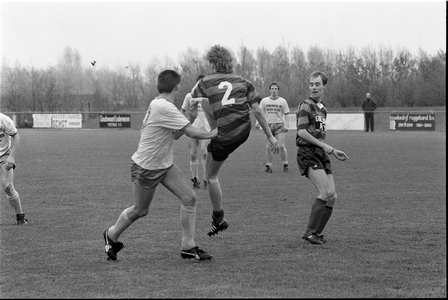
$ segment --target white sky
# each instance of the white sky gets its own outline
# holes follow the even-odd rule
[[[446,2],[438,0],[431,2],[400,1],[396,2],[381,1],[377,2],[353,1],[306,2],[300,1],[278,2],[239,1],[159,2],[115,2],[111,1],[95,2],[84,1],[68,2],[63,1],[43,2],[8,2],[0,0],[1,23],[1,58],[11,65],[18,61],[22,66],[42,68],[57,64],[66,46],[78,50],[85,65],[96,59],[98,66],[113,68],[133,63],[139,63],[144,67],[156,57],[163,60],[167,56],[177,62],[180,53],[186,52],[188,48],[197,49],[201,55],[216,43],[225,46],[237,53],[241,44],[254,51],[262,47],[272,52],[278,45],[299,46],[305,51],[311,46],[318,46],[327,49],[345,50],[350,45],[360,50],[364,47],[390,47],[395,51],[405,48],[416,54],[422,49],[429,54],[436,54],[439,49],[446,49]]]

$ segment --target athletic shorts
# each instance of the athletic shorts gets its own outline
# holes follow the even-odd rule
[[[308,177],[307,172],[308,168],[311,168],[315,170],[322,169],[328,174],[332,174],[331,168],[331,164],[328,156],[322,148],[311,146],[299,146],[297,152],[297,159],[299,170],[302,176]]]
[[[3,165],[9,156],[10,152],[9,151],[9,149],[6,153],[1,156],[0,157],[0,168]],[[15,169],[15,165],[14,164],[12,169]]]
[[[267,125],[269,126],[269,127],[273,136],[276,137],[277,135],[286,131],[284,125],[284,123],[272,123]]]
[[[247,140],[250,134],[250,130],[249,132],[240,139],[232,144],[224,145],[220,142],[212,139],[210,143],[209,143],[207,147],[207,151],[211,153],[213,159],[218,162],[226,160],[231,153],[233,152],[241,145]]]
[[[146,188],[155,188],[164,178],[166,173],[172,166],[166,169],[148,170],[141,167],[134,162],[132,162],[130,167],[131,171],[131,179],[133,183],[136,183]]]

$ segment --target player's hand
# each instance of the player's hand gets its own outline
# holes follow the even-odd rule
[[[348,158],[348,157],[343,151],[335,149],[333,149],[332,153],[338,160],[343,161],[347,160]]]
[[[279,149],[278,140],[274,137],[272,136],[268,138],[268,140],[271,144],[271,146],[270,151],[274,154],[275,154],[279,153]]]
[[[288,128],[283,128],[283,132],[286,133],[288,132]]]
[[[217,127],[212,130],[211,131],[211,132],[213,136],[212,138],[214,138],[218,135],[218,131]]]
[[[15,169],[15,166],[14,159],[13,159],[10,157],[8,157],[5,162],[5,169],[8,171],[12,169]]]

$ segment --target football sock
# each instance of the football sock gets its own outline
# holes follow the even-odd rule
[[[221,223],[224,218],[224,210],[220,209],[222,210],[213,210],[213,218],[217,223]]]
[[[109,228],[108,235],[115,243],[118,239],[118,238],[124,231],[127,228],[134,222],[128,218],[128,214],[126,214],[134,208],[130,207],[129,207],[122,212],[119,217],[115,224],[111,227]]]
[[[192,178],[199,177],[198,174],[198,164],[197,160],[195,161],[190,161],[190,168],[192,176]]]
[[[306,231],[306,235],[317,232],[316,231],[316,229],[319,222],[326,203],[324,200],[317,198],[316,197],[315,201],[312,206],[311,209],[309,220]]]
[[[316,228],[316,234],[320,234],[322,232],[331,216],[333,209],[333,207],[325,206],[321,215],[321,217],[318,224]]]
[[[23,213],[20,199],[19,195],[17,191],[14,191],[13,197],[8,195],[6,196],[10,204],[14,210],[16,214]]]
[[[187,206],[181,205],[180,216],[181,224],[183,229],[182,244],[181,243],[182,249],[187,250],[195,247],[194,238],[195,231],[196,211],[196,206]]]

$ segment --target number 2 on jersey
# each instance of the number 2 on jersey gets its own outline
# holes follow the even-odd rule
[[[235,104],[235,98],[228,99],[233,88],[231,83],[227,81],[223,81],[225,82],[221,82],[218,87],[220,89],[226,88],[225,94],[224,95],[221,101],[223,107],[224,106],[234,104]]]

